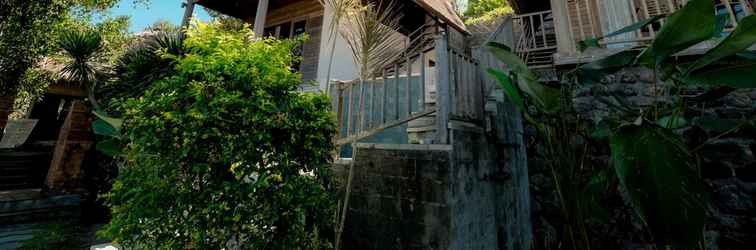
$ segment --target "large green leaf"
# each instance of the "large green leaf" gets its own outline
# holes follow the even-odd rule
[[[120,156],[122,152],[122,149],[118,140],[114,139],[108,139],[100,142],[96,144],[96,149],[101,152],[107,155],[114,157]]]
[[[608,34],[597,38],[589,38],[579,42],[578,45],[578,50],[582,52],[589,47],[599,47],[599,40],[606,38],[612,37],[630,32],[632,32],[642,28],[661,19],[664,15],[654,16],[640,21],[627,26]]]
[[[695,73],[691,75],[680,78],[685,84],[716,86],[726,86],[736,88],[756,88],[756,81],[754,77],[754,72],[756,72],[756,63],[749,64],[723,67],[719,68]]]
[[[494,76],[498,80],[504,91],[512,100],[517,107],[519,108],[526,120],[540,128],[543,126],[536,121],[527,113],[527,109],[525,107],[524,100],[518,91],[511,82],[511,79],[506,73],[493,69],[488,68],[488,73]]]
[[[488,49],[496,58],[504,63],[509,67],[511,71],[520,76],[531,78],[537,78],[537,76],[530,70],[525,62],[517,55],[513,53],[512,49],[505,45],[500,43],[494,42],[489,42],[487,45]]]
[[[499,43],[491,42],[487,44],[489,51],[498,59],[500,60],[508,66],[510,71],[517,77],[516,83],[518,88],[524,92],[543,112],[550,113],[558,112],[561,93],[559,89],[551,88],[540,83],[536,74],[531,71],[524,62],[505,45]]]
[[[668,57],[714,36],[716,31],[717,19],[714,12],[714,1],[710,0],[691,0],[681,9],[677,11],[670,16],[657,34],[650,47],[645,50],[639,59],[640,63],[649,67],[654,67]]]
[[[726,57],[734,55],[740,52],[743,52],[755,43],[756,43],[756,16],[749,16],[740,21],[736,29],[720,43],[717,46],[710,50],[689,67],[688,72],[694,71]]]
[[[119,131],[118,129],[114,127],[110,124],[101,119],[96,119],[92,124],[93,129],[95,134],[111,137],[118,137],[120,136]]]
[[[614,130],[610,138],[610,144],[614,166],[619,180],[629,195],[633,207],[659,243],[673,246],[678,249],[693,249],[701,238],[704,222],[704,192],[699,167],[694,157],[683,143],[680,137],[668,130],[648,122],[621,126]]]
[[[490,68],[486,71],[498,80],[504,91],[512,100],[517,107],[522,111],[526,111],[524,104],[524,101],[518,90],[511,84],[511,79],[506,73]]]
[[[639,52],[635,50],[625,50],[606,57],[581,66],[580,69],[599,70],[619,68],[626,66],[634,62],[634,60],[638,55]]]
[[[124,120],[120,119],[111,117],[104,113],[99,111],[94,111],[93,114],[107,123],[118,131],[120,131],[121,128]]]
[[[577,70],[578,79],[581,84],[588,85],[598,83],[608,75],[634,62],[639,52],[635,50],[625,50],[606,57],[581,66]]]

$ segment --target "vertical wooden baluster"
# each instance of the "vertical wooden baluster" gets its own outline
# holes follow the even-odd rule
[[[425,111],[426,93],[426,63],[425,52],[421,50],[420,55],[420,62],[421,60],[420,66],[421,70],[420,71],[421,76],[420,83],[420,91],[421,95],[420,108],[420,112]]]
[[[400,69],[399,64],[398,62],[395,66],[394,77],[394,97],[393,95],[394,102],[395,116],[395,120],[399,120],[400,119],[400,115],[399,108],[400,107],[399,102],[399,83]]]
[[[457,111],[455,103],[456,96],[458,96],[456,85],[457,83],[457,78],[456,69],[457,61],[455,52],[450,48],[448,53],[449,59],[449,65],[448,65],[450,73],[449,80],[449,91],[450,99],[449,108],[450,106],[449,113],[452,114],[456,114]]]
[[[539,14],[541,25],[540,23],[540,28],[542,35],[543,41],[543,45],[544,47],[548,47],[548,45],[545,27],[544,14]]]
[[[412,61],[411,56],[406,57],[407,71],[407,79],[406,84],[407,82],[405,93],[406,91],[407,111],[407,117],[410,117],[412,112],[412,90],[411,92],[412,86]]]
[[[375,103],[376,82],[376,78],[374,75],[370,83],[371,88],[370,89],[370,118],[368,124],[368,128],[373,128],[375,124],[375,115],[376,111],[375,107],[376,101]]]
[[[366,98],[365,89],[366,91],[365,85],[365,81],[362,79],[360,79],[360,101],[359,105],[360,105],[358,109],[359,113],[358,117],[359,121],[359,129],[356,134],[362,133],[364,130],[365,120],[365,96]]]
[[[532,37],[533,44],[532,48],[536,48],[537,46],[537,44],[535,42],[536,38],[537,40],[537,35],[535,31],[534,16],[530,14],[529,18],[531,34],[531,39]],[[529,48],[531,48],[530,46]]]
[[[347,121],[347,131],[346,135],[347,137],[351,135],[352,133],[353,111],[354,88],[354,82],[349,82],[349,98],[348,102]]]
[[[446,35],[437,37],[435,42],[436,46],[435,46],[437,57],[436,71],[437,77],[437,117],[437,127],[435,144],[445,144],[449,143],[448,133],[449,135],[448,126],[450,107],[450,59],[450,52],[448,49],[448,43]]]
[[[388,83],[387,78],[386,69],[385,67],[382,71],[382,95],[381,116],[381,122],[382,124],[387,122],[386,116],[387,108],[387,99]]]
[[[337,133],[337,138],[343,138],[343,133],[342,131],[344,127],[343,121],[344,122],[343,116],[344,97],[343,98],[344,92],[343,87],[339,85],[336,85],[337,101],[337,119],[338,123],[337,124],[339,125]]]

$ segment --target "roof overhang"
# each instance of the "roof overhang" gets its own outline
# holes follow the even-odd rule
[[[416,3],[427,11],[432,15],[442,20],[447,23],[454,28],[465,34],[470,34],[466,26],[454,9],[450,1],[448,0],[414,0],[415,4]]]
[[[509,0],[509,2],[512,7],[517,14],[523,14],[540,11],[549,10],[550,8],[550,0]],[[568,1],[566,0],[559,0],[562,1]]]

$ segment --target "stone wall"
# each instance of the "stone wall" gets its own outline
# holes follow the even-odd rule
[[[354,168],[349,205],[343,236],[343,249],[450,249],[453,235],[451,230],[453,205],[449,204],[453,197],[450,191],[452,174],[451,169],[452,153],[451,146],[444,145],[356,144],[357,155]],[[337,180],[343,185],[346,179],[348,166],[343,164],[342,170],[337,172],[338,176]]]
[[[706,238],[710,249],[750,249],[756,242],[756,210],[754,206],[756,191],[756,127],[746,126],[737,132],[723,136],[707,144],[698,152],[709,202],[706,221]],[[654,102],[669,104],[678,103],[680,97],[669,94],[670,84],[659,81],[655,83],[652,72],[642,68],[628,68],[608,76],[599,84],[577,87],[573,100],[576,113],[594,122],[613,117],[619,117],[622,113],[601,99],[611,94],[621,98],[631,107],[638,110],[646,108]],[[721,98],[705,98],[703,89],[692,87],[681,90],[687,105],[692,105],[684,114],[689,123],[676,131],[683,136],[688,148],[694,148],[722,132],[692,124],[691,118],[701,116],[711,118],[741,120],[753,117],[756,113],[756,90],[720,90]],[[615,188],[609,197],[603,197],[602,204],[609,213],[610,219],[609,223],[591,228],[592,233],[603,246],[627,249],[636,249],[640,246],[649,247],[649,237],[622,196],[622,191]],[[537,244],[543,248],[544,242],[560,237],[561,220],[558,215],[558,204],[550,171],[544,165],[540,155],[536,154],[536,145],[530,152],[531,186],[535,202],[535,231],[537,235]],[[601,141],[595,141],[589,146],[604,150],[594,150],[588,158],[595,163],[609,167],[610,155],[608,145]],[[526,134],[528,140],[539,141],[532,127]]]
[[[357,143],[349,205],[343,236],[343,249],[506,249],[511,250],[530,249],[532,239],[527,174],[527,166],[524,161],[524,148],[521,140],[516,144],[498,141],[482,130],[475,131],[451,130],[452,145],[387,144]],[[349,162],[336,163],[336,185],[343,187],[348,177]],[[518,164],[512,165],[512,159],[521,159]],[[502,112],[500,119],[507,114]],[[512,155],[521,152],[520,156]]]

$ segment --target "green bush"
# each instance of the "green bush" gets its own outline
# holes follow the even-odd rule
[[[213,25],[199,23],[189,31],[184,45],[189,53],[179,57],[166,55],[175,61],[175,72],[152,84],[141,98],[128,100],[123,105],[126,112],[122,132],[128,143],[125,153],[127,160],[111,191],[106,197],[112,212],[112,221],[102,233],[123,246],[148,249],[234,249],[237,245],[244,249],[329,249],[335,206],[335,197],[328,192],[330,156],[334,149],[335,119],[329,111],[330,103],[325,95],[296,93],[301,77],[290,69],[296,59],[290,51],[300,42],[269,39],[252,40],[250,29],[234,32],[221,31]]]

